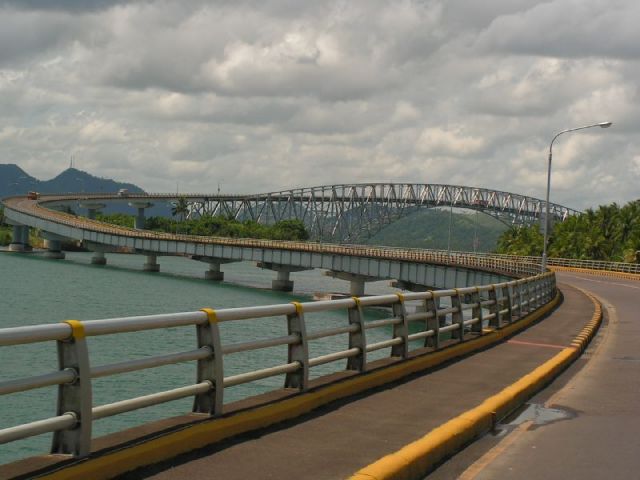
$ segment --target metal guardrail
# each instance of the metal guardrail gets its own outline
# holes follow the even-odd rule
[[[529,272],[534,273],[540,270],[541,266],[541,256],[524,256],[486,252],[474,252],[452,251],[437,249],[424,249],[400,247],[380,246],[375,246],[387,252],[405,251],[406,252],[427,252],[431,257],[444,259],[447,258],[460,259],[464,261],[470,261],[471,258],[479,259],[490,260],[494,260],[496,265],[503,265],[512,264],[514,269],[518,265],[525,265],[529,266]],[[552,266],[598,270],[627,273],[640,274],[640,263],[634,263],[592,260],[578,259],[558,258],[550,257],[547,262],[548,266]],[[363,247],[360,245],[352,245],[352,247]]]
[[[579,268],[636,274],[640,274],[640,263],[631,263],[593,260],[558,258],[550,257],[547,262],[547,266],[553,266],[575,268]],[[509,255],[489,253],[473,253],[479,257],[492,258],[498,260],[520,262],[536,265],[541,265],[541,257],[537,256],[525,256]],[[464,253],[462,252],[454,252],[457,253]],[[469,252],[467,255],[471,255]]]
[[[0,329],[0,347],[45,342],[57,342],[59,368],[51,373],[0,382],[0,396],[58,384],[57,414],[53,417],[0,430],[0,444],[53,431],[52,452],[82,457],[89,454],[94,421],[122,413],[187,397],[194,397],[193,411],[216,416],[223,412],[225,388],[279,375],[285,374],[284,386],[304,390],[308,389],[310,368],[346,359],[346,369],[364,372],[371,366],[366,354],[389,347],[391,356],[405,358],[418,349],[411,350],[411,342],[420,341],[420,348],[439,350],[447,340],[462,342],[485,333],[483,327],[498,329],[522,318],[550,301],[555,294],[555,274],[548,273],[505,283],[449,290],[387,295],[348,299],[215,310],[207,309],[191,312],[85,321],[69,320],[61,323]],[[86,338],[91,337],[173,327],[196,327],[197,345],[193,350],[170,353],[112,364],[93,366]],[[92,405],[92,379],[188,361],[196,362],[196,383],[104,405]],[[280,316],[287,325],[287,335],[227,345],[221,345],[219,322],[261,319]],[[224,356],[271,347],[287,345],[287,358],[276,366],[225,377]],[[331,310],[346,312],[344,325],[322,330],[307,331],[306,316]],[[343,350],[310,358],[309,343],[327,337],[340,337],[346,346]],[[391,308],[391,317],[365,323],[362,308],[385,306]],[[391,326],[391,338],[373,343],[367,341],[367,331]],[[410,314],[405,305],[406,301],[417,301],[422,308]],[[419,325],[418,332],[410,333],[409,324]]]

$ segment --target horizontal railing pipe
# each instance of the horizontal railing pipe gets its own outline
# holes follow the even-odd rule
[[[82,321],[72,320],[58,324],[29,326],[0,329],[0,346],[56,341],[63,362],[59,371],[0,382],[0,396],[56,384],[63,403],[58,402],[58,416],[1,430],[0,441],[8,441],[48,432],[59,436],[56,453],[71,453],[81,457],[89,453],[91,421],[187,397],[194,397],[194,412],[214,415],[223,414],[225,388],[286,374],[285,385],[303,390],[308,388],[309,368],[345,359],[349,370],[366,371],[368,367],[367,353],[389,348],[391,356],[405,358],[447,345],[446,340],[463,341],[467,335],[481,334],[485,321],[492,328],[499,328],[522,318],[552,299],[555,293],[555,278],[553,273],[538,274],[538,269],[530,269],[530,264],[459,254],[453,256],[440,252],[285,242],[242,240],[240,244],[328,252],[385,258],[392,256],[410,261],[441,261],[449,265],[458,261],[489,269],[503,268],[507,271],[533,275],[532,277],[489,285],[423,292],[410,292],[326,301],[257,306],[153,315]],[[195,328],[198,349],[164,354],[90,367],[90,345],[83,338],[176,327]],[[197,363],[195,384],[97,406],[91,406],[91,379],[190,361]],[[288,329],[289,334],[229,344],[222,344],[218,323],[233,321],[258,321],[270,317]],[[225,376],[224,356],[280,346],[289,347],[273,354],[276,361],[286,362],[276,366]],[[348,349],[326,353],[309,358],[309,342],[339,335],[348,336]],[[343,323],[327,328],[317,324],[313,314],[330,311],[343,312]],[[387,307],[386,317],[367,321],[362,310],[368,307]],[[77,443],[74,451],[64,452],[67,437]],[[319,342],[314,348],[333,350],[336,345]],[[215,239],[221,244],[236,245],[238,239]],[[85,429],[82,438],[74,436],[78,425]],[[74,404],[83,407],[77,412],[67,412]],[[68,362],[81,358],[78,368]],[[419,346],[408,344],[417,340],[423,340]],[[409,334],[409,322],[412,330],[422,330]],[[417,311],[408,312],[414,305]]]
[[[210,348],[204,347],[199,349],[183,352],[126,361],[113,364],[92,367],[90,375],[93,378],[97,378],[151,368],[184,362],[202,359],[211,356],[213,353]]]
[[[198,393],[203,393],[211,390],[212,386],[210,382],[206,381],[198,384],[182,387],[147,395],[95,407],[92,410],[92,418],[96,420],[139,409],[183,398],[192,396]]]
[[[337,327],[329,329],[314,331],[307,332],[307,340],[314,340],[342,334],[351,333],[358,331],[359,327],[356,325],[348,325],[343,327]]]
[[[77,376],[76,372],[71,369],[66,369],[46,374],[30,377],[16,379],[5,381],[0,383],[0,395],[4,395],[48,386],[57,385],[74,382]]]
[[[46,433],[73,428],[77,423],[77,419],[75,415],[71,413],[66,413],[62,415],[32,422],[25,424],[0,430],[0,444],[3,444]]]
[[[233,344],[222,347],[222,353],[226,355],[241,352],[243,352],[260,349],[293,344],[300,342],[300,337],[296,334],[285,336],[283,336],[271,339],[256,340],[256,341]]]
[[[266,378],[278,375],[294,372],[301,368],[300,362],[292,362],[287,364],[263,369],[228,377],[224,379],[224,387],[230,387]]]

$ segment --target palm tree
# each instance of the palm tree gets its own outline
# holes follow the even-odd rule
[[[178,216],[182,222],[185,220],[189,212],[189,206],[188,202],[184,196],[180,196],[177,201],[173,204],[171,212],[173,217]],[[176,234],[178,231],[178,223],[176,223]]]

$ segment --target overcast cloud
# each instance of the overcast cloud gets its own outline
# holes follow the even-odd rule
[[[473,185],[544,197],[548,144],[555,133],[566,128],[611,120],[615,125],[608,130],[592,129],[562,136],[554,146],[552,200],[576,208],[638,199],[640,176],[640,4],[635,0],[557,0],[542,2],[515,0],[352,1],[304,2],[297,0],[231,1],[28,1],[0,1],[0,163],[15,163],[39,179],[48,179],[67,167],[72,154],[77,167],[93,174],[136,183],[151,192],[215,192],[254,192],[323,184],[386,181]]]

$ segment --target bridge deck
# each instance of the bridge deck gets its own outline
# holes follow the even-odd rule
[[[217,478],[234,479],[259,478],[339,479],[419,438],[433,428],[482,402],[487,397],[496,393],[556,354],[561,347],[566,347],[593,313],[593,305],[587,297],[568,285],[562,285],[565,302],[547,319],[504,343],[435,371],[362,396],[356,401],[334,403],[297,420],[182,456],[167,462],[131,472],[122,477],[127,479],[148,478],[161,479],[188,478],[192,480],[210,478],[214,471]]]
[[[640,441],[638,434],[640,427],[638,392],[640,388],[640,356],[638,352],[638,340],[640,336],[640,323],[637,318],[639,281],[615,279],[583,274],[559,273],[558,279],[581,287],[595,294],[604,304],[606,321],[593,344],[578,361],[550,387],[534,397],[530,402],[569,413],[562,421],[545,421],[539,418],[532,424],[523,423],[496,445],[487,436],[438,469],[430,478],[439,479],[460,478],[464,480],[477,480],[522,478],[533,479],[564,479],[569,478],[592,479],[625,479],[640,478]]]

